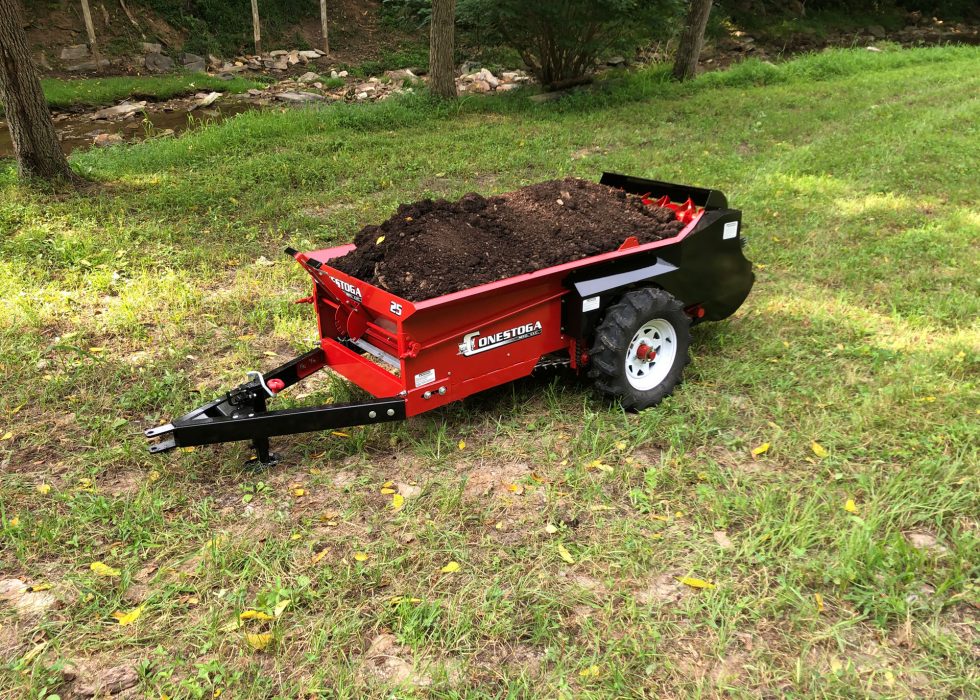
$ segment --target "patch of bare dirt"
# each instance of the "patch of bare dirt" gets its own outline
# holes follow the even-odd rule
[[[634,600],[643,605],[674,605],[680,602],[690,591],[681,583],[675,575],[665,573],[657,576],[645,587],[634,593]]]
[[[464,490],[466,496],[479,498],[494,494],[506,496],[523,494],[524,488],[519,483],[530,476],[533,470],[530,464],[523,462],[492,462],[482,461],[475,465],[469,465],[465,475],[466,480]]]
[[[37,591],[20,579],[6,579],[0,581],[0,602],[14,609],[19,616],[26,618],[33,618],[40,617],[49,610],[60,606],[60,600],[49,590],[41,590]]]
[[[363,682],[380,682],[392,685],[405,685],[425,688],[433,683],[431,677],[417,670],[411,651],[406,647],[399,645],[394,635],[385,633],[373,638],[363,657],[360,667],[360,675]]]

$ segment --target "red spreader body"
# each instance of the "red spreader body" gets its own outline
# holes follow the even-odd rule
[[[330,263],[354,249],[353,244],[306,252],[287,250],[313,278],[313,294],[298,301],[315,307],[320,340],[317,348],[265,374],[253,373],[252,380],[169,424],[146,431],[153,453],[186,446],[243,440],[253,441],[259,463],[273,462],[268,441],[273,436],[404,419],[530,374],[542,364],[565,364],[577,371],[589,370],[603,391],[621,381],[624,404],[641,408],[665,396],[679,379],[680,349],[685,363],[687,325],[728,317],[747,297],[755,278],[742,251],[741,212],[730,208],[721,192],[605,173],[599,183],[642,196],[650,206],[669,206],[686,226],[672,238],[641,245],[625,230],[620,249],[414,303],[335,269]],[[269,411],[266,403],[284,389],[327,366],[376,398],[356,403]],[[636,309],[637,321],[629,320],[630,309]],[[644,318],[644,305],[654,304]]]

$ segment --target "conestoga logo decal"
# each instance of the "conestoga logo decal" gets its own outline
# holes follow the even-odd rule
[[[542,325],[540,321],[535,321],[489,335],[481,335],[480,330],[465,335],[459,347],[461,355],[468,356],[488,351],[542,334]]]
[[[347,282],[332,276],[329,276],[336,286],[348,295],[353,301],[360,302],[362,299],[362,294],[360,288]]]

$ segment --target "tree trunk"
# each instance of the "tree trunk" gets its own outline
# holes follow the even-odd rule
[[[672,75],[677,79],[682,81],[695,76],[698,62],[704,41],[704,35],[712,4],[712,0],[691,0],[690,7],[680,39]]]
[[[260,54],[262,53],[261,44],[261,34],[259,13],[257,0],[251,0],[251,6],[253,29],[253,34],[255,53]]]
[[[326,0],[320,0],[321,26],[322,30],[323,52],[329,55],[330,51],[329,42],[327,12],[327,5]]]
[[[4,107],[20,176],[24,178],[76,181],[77,177],[71,170],[58,142],[45,98],[29,50],[20,15],[19,0],[0,0],[0,102]]]
[[[432,0],[432,7],[430,25],[430,64],[429,69],[430,79],[429,86],[432,94],[445,99],[453,99],[457,97],[454,61],[454,33],[456,0]]]

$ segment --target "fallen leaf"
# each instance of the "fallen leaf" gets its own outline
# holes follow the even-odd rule
[[[770,442],[765,442],[752,449],[751,453],[755,458],[764,454],[769,450],[770,446]]]
[[[599,677],[600,673],[600,667],[596,665],[592,665],[579,671],[579,676],[584,679],[593,678]]]
[[[811,448],[814,454],[821,459],[825,458],[830,455],[827,450],[821,445],[818,442],[814,441],[811,444]]]
[[[294,533],[290,535],[290,539],[291,541],[295,541],[299,540],[303,538],[303,534],[299,533]]]
[[[814,593],[814,597],[816,604],[818,612],[823,612],[825,608],[824,603],[822,595],[818,592]]]
[[[396,493],[396,490],[392,488],[386,487],[380,489],[380,493],[384,495],[391,495]]]
[[[10,431],[6,431],[1,437],[0,435],[0,441],[6,441],[12,439],[13,435],[14,434]]]
[[[111,614],[118,622],[120,626],[128,626],[137,620],[140,616],[143,610],[143,606],[140,606],[126,613],[120,612],[115,612]]]
[[[853,499],[847,499],[847,500],[844,506],[844,510],[850,513],[855,514],[859,512],[855,502]]]
[[[524,486],[519,484],[513,484],[513,483],[506,486],[507,490],[514,494],[519,495],[523,494],[524,490]]]
[[[390,488],[394,486],[394,482],[390,480],[382,484],[382,488]]]
[[[14,516],[8,520],[8,526],[14,528],[19,527],[20,523],[19,516]]]
[[[681,583],[687,586],[698,589],[708,589],[715,588],[715,584],[698,578],[688,577],[683,577],[678,579]]]
[[[460,441],[459,439],[458,446],[457,444],[459,450],[463,450],[466,448],[466,444],[465,440],[461,439]]]
[[[350,436],[348,433],[340,431],[332,431],[331,434],[335,436],[345,438],[349,438]]]
[[[242,612],[239,616],[239,620],[253,620],[266,621],[273,620],[274,617],[264,612],[253,609],[249,609]]]
[[[219,631],[226,632],[231,632],[235,631],[239,629],[243,626],[243,622],[238,618],[236,618],[220,628],[219,627]]]
[[[27,589],[30,592],[39,592],[52,589],[53,585],[49,583],[42,583],[29,586]]]
[[[452,573],[458,571],[460,568],[460,564],[455,561],[450,561],[444,566],[440,569],[440,573]]]
[[[151,483],[158,481],[161,477],[160,471],[153,470],[148,474],[148,478]]]
[[[311,560],[311,564],[316,564],[320,562],[325,556],[328,551],[326,548],[312,556]]]
[[[550,523],[544,527],[545,532],[549,534],[553,534],[557,533],[558,529],[555,525],[554,525]]]
[[[623,441],[619,441],[615,443],[615,445],[616,449],[622,451],[627,449],[627,443]]]
[[[113,568],[101,562],[92,562],[89,568],[97,575],[107,577],[118,577],[121,573],[119,569]]]
[[[51,485],[47,484],[40,484],[35,487],[37,492],[43,495],[49,494],[52,488]]]
[[[404,497],[403,495],[395,493],[392,498],[392,506],[394,510],[398,510],[403,507],[404,503]]]
[[[364,552],[355,552],[353,555],[354,560],[360,562],[364,562],[369,559],[369,555]]]
[[[564,545],[559,543],[557,546],[557,550],[560,556],[566,563],[570,564],[574,564],[575,560],[569,551]]]
[[[263,650],[269,646],[273,640],[273,635],[270,631],[265,633],[246,633],[245,638],[248,645],[253,649],[257,651]]]
[[[842,662],[835,656],[830,658],[830,668],[833,674],[837,674],[842,670],[843,666]]]
[[[383,236],[379,236],[376,240],[376,245],[379,245],[384,242],[385,238],[384,234]]]
[[[275,605],[273,613],[276,618],[280,617],[285,610],[291,603],[291,599],[285,599],[280,601]]]
[[[306,493],[305,489],[301,488],[297,488],[293,490],[293,495],[296,497],[302,497],[306,495]]]

